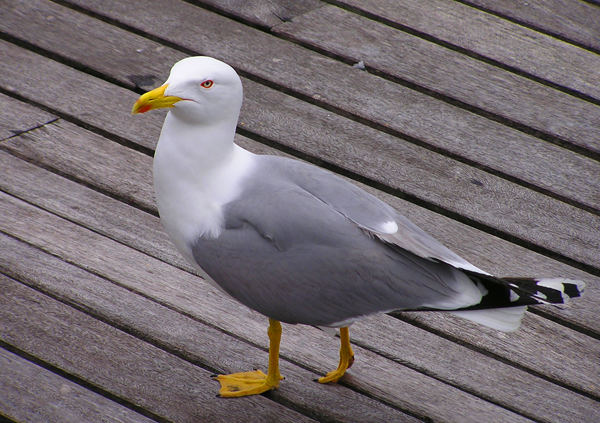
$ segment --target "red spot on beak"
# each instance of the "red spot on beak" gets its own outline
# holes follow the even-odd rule
[[[148,104],[143,106],[136,112],[139,113],[144,113],[152,109],[151,105]]]

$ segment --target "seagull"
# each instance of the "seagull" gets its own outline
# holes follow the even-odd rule
[[[299,160],[269,155],[256,155],[236,145],[234,139],[243,96],[242,81],[232,67],[214,58],[199,56],[185,58],[175,64],[163,85],[142,95],[133,106],[132,114],[163,108],[169,108],[154,155],[153,175],[157,206],[162,224],[179,252],[188,260],[205,271],[219,288],[243,304],[268,317],[269,355],[267,375],[260,370],[215,376],[220,383],[220,397],[236,397],[259,394],[277,388],[282,378],[279,370],[280,322],[339,328],[341,348],[338,367],[317,380],[322,383],[337,382],[354,362],[348,327],[362,317],[382,312],[431,310],[450,311],[461,317],[501,331],[516,331],[528,304],[566,303],[567,298],[581,296],[584,286],[583,282],[560,278],[497,278],[479,269],[444,246],[389,205],[335,174]]]

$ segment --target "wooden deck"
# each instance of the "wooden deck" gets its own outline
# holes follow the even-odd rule
[[[571,423],[600,422],[600,7],[596,1],[556,0],[523,3],[512,0],[251,0],[101,0],[0,0],[0,420],[16,423],[51,422],[542,422]],[[153,198],[151,161],[164,115],[130,116],[130,108],[139,94],[164,82],[173,63],[186,55],[212,55],[234,66],[242,76],[246,96],[236,141],[251,151],[295,156],[340,173],[385,200],[474,264],[495,274],[511,276],[563,276],[585,280],[587,293],[568,308],[533,307],[517,333],[504,334],[440,313],[405,313],[372,317],[354,325],[350,332],[357,361],[339,385],[323,386],[312,380],[337,365],[338,341],[318,328],[283,325],[282,372],[286,377],[279,390],[261,396],[231,400],[216,398],[217,385],[210,374],[266,367],[266,319],[218,293],[177,254],[161,228]]]

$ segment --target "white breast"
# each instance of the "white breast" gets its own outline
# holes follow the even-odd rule
[[[218,163],[204,163],[189,156],[166,143],[158,143],[154,163],[154,184],[157,204],[162,224],[181,254],[194,264],[191,247],[199,237],[217,238],[223,229],[223,206],[237,197],[240,193],[242,180],[249,172],[252,166],[254,155],[233,144],[230,154],[225,155]]]

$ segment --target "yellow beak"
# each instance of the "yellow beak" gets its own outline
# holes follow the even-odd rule
[[[132,114],[144,113],[150,110],[161,108],[170,108],[177,102],[182,100],[182,98],[174,96],[165,96],[164,94],[168,84],[162,86],[143,94],[135,103],[132,109]]]

